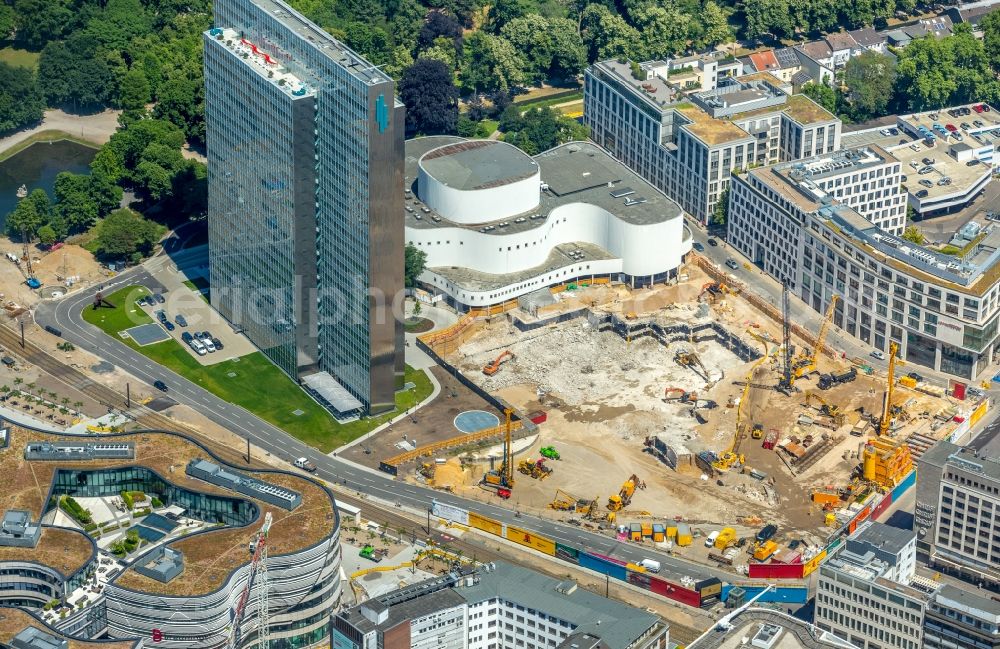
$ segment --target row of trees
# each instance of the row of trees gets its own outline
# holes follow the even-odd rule
[[[842,28],[851,29],[882,24],[897,11],[912,13],[917,5],[916,0],[846,0],[835,3],[824,0],[744,0],[743,5],[743,28],[739,36],[750,41],[758,41],[766,39],[794,39],[837,31]]]
[[[1000,12],[988,16],[984,22],[984,40],[976,39],[967,25],[956,25],[953,35],[938,39],[931,37],[916,40],[893,56],[869,52],[853,58],[848,62],[836,87],[808,83],[802,91],[831,111],[853,121],[862,121],[890,114],[933,109],[979,101],[993,102],[1000,99],[1000,83],[996,80],[1000,69]]]

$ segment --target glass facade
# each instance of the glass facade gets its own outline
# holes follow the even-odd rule
[[[53,497],[64,495],[76,497],[102,497],[118,495],[122,490],[139,491],[158,497],[165,505],[177,505],[186,509],[186,515],[206,522],[221,523],[237,527],[248,525],[258,518],[259,510],[255,504],[247,500],[218,495],[195,492],[169,483],[152,471],[143,467],[125,467],[92,471],[60,469],[55,472],[52,490]],[[54,507],[54,501],[50,501],[50,508]]]
[[[215,29],[205,34],[206,121],[208,153],[210,271],[213,303],[228,319],[242,326],[252,341],[293,379],[317,370],[330,373],[371,412],[394,407],[395,376],[402,373],[402,329],[390,309],[403,287],[403,107],[394,100],[394,83],[389,77],[278,0],[219,0],[214,3]],[[302,94],[276,82],[269,66],[278,63],[304,85]],[[268,54],[265,64],[239,49],[244,38]]]

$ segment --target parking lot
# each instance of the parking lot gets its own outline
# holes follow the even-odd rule
[[[169,336],[174,339],[201,364],[208,366],[236,357],[240,357],[257,351],[247,338],[240,334],[235,333],[229,325],[199,294],[183,284],[178,283],[165,293],[161,294],[163,301],[154,300],[154,304],[145,304],[139,305],[147,314],[162,326]],[[199,355],[185,339],[185,333],[192,337],[205,331],[209,332],[210,337],[222,343],[222,349]],[[158,316],[161,310],[170,324],[165,324]]]

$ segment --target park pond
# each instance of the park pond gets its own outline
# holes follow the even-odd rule
[[[0,163],[0,233],[2,230],[7,214],[14,210],[18,201],[17,189],[24,184],[29,192],[37,188],[46,189],[51,199],[56,176],[59,172],[85,173],[89,172],[89,165],[97,153],[97,149],[67,140],[60,140],[52,142],[41,142],[33,144]]]

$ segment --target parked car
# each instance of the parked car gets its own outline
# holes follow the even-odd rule
[[[960,126],[962,130],[967,131],[971,130],[972,127],[968,123],[964,122],[963,121],[960,125]]]
[[[925,189],[923,189],[918,191],[915,195],[918,198],[923,198],[927,197],[929,192]]]
[[[946,176],[938,180],[937,185],[940,186],[945,186],[950,185],[952,181],[951,181],[950,177]]]
[[[919,145],[920,144],[914,143],[910,144],[909,148],[918,153],[921,149]]]
[[[211,340],[217,350],[221,351],[224,347],[223,343],[217,338],[213,337]]]
[[[189,344],[191,347],[198,355],[203,356],[208,353],[206,347],[198,340],[192,339]]]
[[[150,299],[146,296],[141,296],[143,297],[138,298],[135,303],[137,306],[142,307],[147,305],[147,300]]]
[[[202,331],[201,334],[201,338],[203,341],[206,340],[210,340],[214,337],[207,331]]]
[[[701,252],[705,251],[704,250],[704,246],[699,242],[693,242],[692,246],[694,250]]]
[[[890,129],[884,128],[879,130],[879,133],[884,136],[891,136],[891,131],[888,130]]]
[[[756,534],[755,538],[759,543],[763,543],[771,539],[776,533],[778,528],[773,524],[769,524],[764,527]]]
[[[970,167],[975,166],[980,164],[980,161],[977,159],[972,159],[966,163],[966,166]]]
[[[216,349],[212,340],[204,337],[201,341],[204,346],[209,353],[215,353]]]
[[[708,237],[707,242],[709,246],[715,247],[719,244],[718,243],[715,238],[709,238]]]
[[[885,353],[880,350],[872,350],[874,351],[870,352],[870,356],[876,359],[881,360],[885,360]]]
[[[788,549],[790,550],[794,550],[802,544],[802,541],[799,539],[794,539],[788,543]]]
[[[958,128],[954,126],[955,125],[949,123],[945,125],[945,127],[948,131],[953,133],[959,130],[958,129]]]
[[[294,466],[303,470],[307,471],[311,473],[316,471],[317,469],[316,465],[304,457],[300,457],[294,461]]]
[[[739,268],[739,265],[736,261],[736,260],[732,258],[728,258],[725,263],[725,265],[731,269],[736,270]]]
[[[181,337],[184,343],[189,343],[194,339],[191,333],[186,331],[181,334]]]
[[[924,166],[925,165],[933,165],[935,162],[935,158],[926,157],[921,160]]]
[[[168,320],[163,320],[162,324],[166,329],[169,333],[169,331],[174,331],[175,327],[174,323],[173,323]]]
[[[166,321],[167,320],[167,316],[164,310],[158,310],[155,312],[155,316],[162,322]]]
[[[900,133],[899,129],[895,127],[890,127],[888,130],[892,136],[898,136]]]
[[[163,392],[167,392],[168,390],[167,385],[161,380],[157,380],[152,384],[155,388]]]
[[[933,183],[930,180],[926,179],[920,179],[919,184],[925,187],[929,188],[933,187]]]
[[[195,331],[193,334],[194,338],[198,340],[202,340],[204,337],[204,333],[200,331]]]
[[[930,173],[934,171],[933,167],[928,165],[921,168],[918,172],[921,175]]]
[[[153,299],[159,304],[164,304],[165,300],[164,296],[160,293],[157,293],[153,295]]]
[[[183,327],[187,327],[189,325],[183,315],[179,314],[178,314],[175,319],[176,324],[179,326]]]
[[[981,104],[977,105],[973,105],[972,109],[977,113],[981,113],[984,112],[983,106],[984,105]]]

